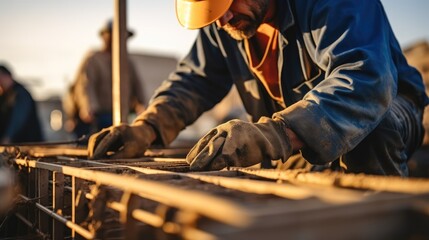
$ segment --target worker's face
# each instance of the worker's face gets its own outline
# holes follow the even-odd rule
[[[110,51],[112,47],[112,33],[107,31],[106,31],[102,33],[101,36],[103,43],[103,49],[108,50],[106,51]]]
[[[234,39],[239,40],[247,39],[251,37],[255,34],[257,29],[261,24],[267,12],[269,3],[270,0],[234,0],[232,4],[226,13],[220,18],[216,22],[217,25],[222,28],[231,35]]]

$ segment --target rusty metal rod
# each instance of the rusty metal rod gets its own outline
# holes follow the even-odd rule
[[[204,231],[195,228],[190,226],[181,226],[180,224],[173,222],[165,222],[160,216],[140,209],[136,209],[132,211],[132,216],[139,221],[144,222],[154,227],[161,228],[166,232],[172,234],[181,234],[184,239],[189,239],[212,240],[217,238],[213,235]]]
[[[429,179],[406,178],[393,176],[378,176],[374,175],[342,173],[338,172],[308,172],[301,170],[291,170],[279,171],[267,169],[257,169],[235,168],[234,169],[242,173],[243,173],[266,178],[271,179],[293,182],[297,182],[314,184],[326,186],[369,190],[380,191],[386,191],[390,192],[414,194],[429,193]]]
[[[62,216],[58,214],[57,214],[44,206],[38,203],[34,203],[36,207],[54,219],[62,223],[71,229],[76,231],[79,234],[87,239],[92,239],[94,238],[94,234],[83,228],[79,225],[72,222],[68,220]],[[31,199],[26,197],[22,195],[18,195],[25,201],[30,201]]]
[[[139,209],[136,209],[132,211],[132,217],[140,221],[148,224],[154,227],[160,228],[164,223],[164,220],[159,216],[150,212]]]
[[[361,201],[365,196],[359,193],[344,189],[322,189],[312,186],[297,186],[286,183],[278,183],[263,181],[259,181],[248,179],[241,179],[203,174],[195,173],[180,173],[161,170],[129,166],[129,168],[146,174],[165,174],[191,178],[221,186],[229,189],[233,189],[239,191],[257,194],[271,194],[288,199],[299,200],[314,197],[334,203],[347,203]]]
[[[204,231],[188,226],[181,226],[180,224],[172,222],[165,222],[163,218],[158,215],[148,211],[140,209],[135,209],[131,212],[131,216],[135,219],[154,227],[161,228],[167,232],[173,234],[182,234],[185,239],[205,239],[209,240],[216,239],[215,236]],[[126,206],[122,203],[114,201],[107,201],[106,206],[114,210],[119,212],[123,212],[127,210]],[[94,199],[93,195],[89,193],[85,193],[85,197],[90,200]]]
[[[140,209],[134,209],[131,215],[136,219],[141,221],[141,222],[145,223],[154,227],[161,227],[164,222],[164,220],[159,216],[150,212]],[[110,208],[119,212],[122,212],[126,210],[126,208],[122,203],[114,201],[106,201],[106,206]],[[89,193],[86,193],[85,196],[87,199],[91,200],[95,199],[93,195]]]
[[[213,240],[218,239],[217,237],[209,233],[190,227],[185,227],[182,231],[182,235],[184,239],[191,239],[208,240]]]
[[[55,171],[82,179],[100,184],[112,186],[137,195],[144,198],[153,200],[175,208],[184,209],[191,212],[195,212],[218,221],[234,226],[242,227],[247,226],[251,223],[252,219],[250,212],[239,205],[231,201],[199,192],[190,190],[184,190],[173,187],[166,184],[123,175],[119,176],[115,174],[66,166],[59,165],[32,160],[24,159],[15,159],[16,164],[32,168],[43,168],[51,171]],[[210,209],[206,206],[210,204]]]
[[[48,239],[47,235],[42,232],[37,228],[34,225],[34,224],[27,220],[25,217],[18,213],[13,214],[22,222],[34,231],[40,236],[43,238],[41,239]]]

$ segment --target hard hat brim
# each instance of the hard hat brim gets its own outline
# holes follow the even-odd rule
[[[190,29],[196,29],[204,27],[212,23],[224,15],[231,5],[233,0],[176,0],[176,16],[180,24],[184,27]]]

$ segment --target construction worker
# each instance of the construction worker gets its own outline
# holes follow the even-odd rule
[[[193,122],[205,111],[211,108],[225,96],[233,84],[237,87],[247,112],[253,117],[252,122],[233,120],[219,125],[198,141],[186,157],[191,170],[217,170],[231,166],[247,167],[259,164],[263,167],[271,167],[272,162],[285,168],[303,167],[310,170],[329,169],[357,173],[408,176],[407,159],[422,142],[422,110],[429,100],[425,92],[420,74],[407,64],[392,30],[380,1],[365,0],[176,0],[176,13],[180,24],[187,28],[200,30],[190,53],[182,60],[173,74],[162,84],[153,97],[146,111],[136,118],[132,125],[121,125],[106,129],[92,136],[89,142],[89,154],[91,158],[124,158],[141,156],[151,144],[169,144],[181,130]]]
[[[5,64],[0,64],[0,144],[12,144],[19,143],[38,142],[43,141],[43,134],[37,110],[37,106],[31,95],[26,88],[15,80],[12,73]]]
[[[104,26],[100,29],[99,34],[102,44],[101,49],[91,50],[84,57],[73,82],[63,100],[63,108],[67,118],[66,127],[68,131],[73,132],[78,137],[85,135],[91,134],[112,125],[113,122],[112,117],[113,113],[112,108],[112,20],[108,20]],[[130,112],[140,113],[143,111],[145,98],[142,83],[137,74],[133,63],[130,59],[128,62],[128,74],[129,78],[124,79],[124,87],[121,88],[121,108],[123,116],[128,116]],[[128,37],[132,37],[135,32],[128,30]]]

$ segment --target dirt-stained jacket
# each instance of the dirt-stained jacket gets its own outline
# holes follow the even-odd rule
[[[191,50],[176,69],[156,92],[147,111],[136,119],[147,121],[156,127],[164,144],[170,143],[185,126],[191,124],[205,111],[211,108],[227,94],[232,84],[236,85],[246,109],[255,121],[262,116],[273,116],[285,120],[292,130],[306,143],[306,147],[301,151],[304,157],[314,164],[322,164],[332,161],[351,150],[374,129],[383,118],[397,94],[402,93],[412,96],[421,108],[429,102],[425,93],[421,77],[417,71],[408,65],[392,30],[380,1],[372,0],[285,0],[278,2],[277,12],[280,26],[279,43],[280,49],[278,63],[281,90],[284,102],[279,103],[270,98],[260,81],[251,73],[242,41],[235,41],[224,31],[213,24],[201,29]]]

